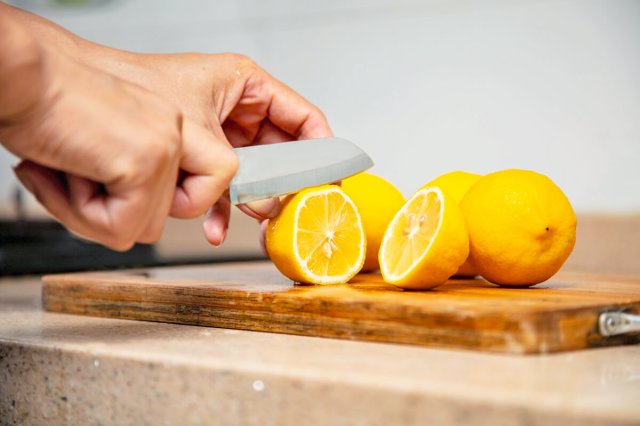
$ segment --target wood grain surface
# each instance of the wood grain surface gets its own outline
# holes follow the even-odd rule
[[[43,305],[49,311],[107,317],[349,339],[522,354],[536,354],[640,342],[640,333],[607,338],[598,334],[598,317],[604,311],[640,312],[640,278],[610,276],[580,273],[560,273],[550,280],[529,289],[500,288],[480,279],[451,280],[437,289],[421,292],[408,292],[385,284],[377,274],[360,274],[346,286],[297,286],[283,276],[268,262],[253,262],[149,269],[144,270],[82,273],[44,276]]]

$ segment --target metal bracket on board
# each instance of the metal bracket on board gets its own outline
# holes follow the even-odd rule
[[[602,336],[612,336],[636,332],[640,332],[640,315],[637,315],[619,312],[605,312],[599,315],[599,331]]]

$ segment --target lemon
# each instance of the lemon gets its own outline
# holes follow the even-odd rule
[[[463,171],[453,171],[439,176],[425,185],[426,186],[437,186],[454,199],[458,203],[460,203],[469,188],[479,180],[482,175]],[[472,277],[478,275],[477,271],[468,260],[459,269],[455,275],[463,277]]]
[[[439,176],[423,186],[438,186],[458,203],[460,203],[462,199],[470,187],[480,179],[481,175],[463,171],[453,171]]]
[[[529,286],[546,280],[557,272],[571,253],[576,239],[576,217],[570,202],[560,188],[548,177],[532,171],[511,169],[485,175],[472,186],[464,197],[461,206],[466,219],[470,240],[470,261],[480,274],[489,281],[506,286]]]
[[[437,187],[424,187],[416,192],[400,209],[390,223],[383,238],[379,254],[380,268],[385,281],[405,289],[428,289],[442,284],[455,273],[468,256],[469,242],[464,217],[456,201]]]
[[[405,202],[404,196],[394,185],[381,177],[368,173],[360,173],[342,181],[342,188],[353,201],[358,209],[362,221],[367,242],[366,256],[362,270],[367,271],[377,270],[379,266],[378,259],[378,251],[385,231],[390,221]]]
[[[265,246],[270,258],[281,273],[294,281],[315,284],[330,284],[345,283],[358,273],[364,263],[366,248],[366,241],[361,219],[354,203],[337,185],[325,185],[307,189],[283,199],[281,211],[276,217],[269,220],[265,235]]]

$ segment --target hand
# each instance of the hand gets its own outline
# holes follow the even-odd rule
[[[248,58],[241,55],[229,54],[202,55],[198,54],[146,55],[110,50],[96,53],[88,59],[126,80],[139,84],[167,99],[172,100],[188,118],[208,129],[220,138],[225,137],[233,147],[292,140],[328,137],[333,134],[322,112],[291,89],[274,78]],[[228,198],[221,198],[207,213],[204,224],[205,235],[212,244],[219,245],[224,239],[228,225],[230,206]],[[259,220],[263,220],[277,213],[279,206],[278,198],[239,206],[242,211]]]
[[[232,54],[207,55],[191,54],[165,55],[147,55],[130,53],[98,45],[82,39],[43,19],[0,2],[0,14],[20,24],[57,56],[75,59],[77,66],[84,65],[94,72],[98,70],[113,75],[119,86],[127,86],[126,81],[138,86],[133,92],[143,93],[141,87],[160,96],[154,102],[167,101],[183,115],[179,185],[169,211],[175,217],[195,217],[205,204],[212,205],[219,193],[219,183],[228,181],[235,172],[236,161],[224,147],[276,142],[287,140],[326,137],[332,134],[325,118],[319,110],[292,90],[271,76],[246,57]],[[214,245],[220,245],[225,237],[230,208],[228,199],[223,199],[211,207],[206,216],[204,225],[206,238]],[[268,200],[239,207],[246,213],[260,220],[272,216],[278,209],[278,200]],[[125,114],[121,113],[119,118],[126,120]]]
[[[24,87],[37,87],[42,90],[3,92],[3,96],[17,96],[14,109],[5,113],[1,121],[0,138],[5,146],[24,160],[15,169],[17,176],[53,216],[74,232],[118,250],[128,249],[136,242],[150,243],[160,238],[168,212],[183,217],[193,217],[203,214],[222,194],[236,170],[237,160],[221,133],[217,134],[182,116],[176,105],[136,85],[80,63],[58,52],[53,54],[45,49],[39,49],[25,61],[16,60],[12,67],[4,67],[3,81],[22,82]],[[187,176],[176,191],[179,169]]]

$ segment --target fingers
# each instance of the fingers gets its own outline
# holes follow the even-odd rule
[[[309,139],[325,137],[331,137],[333,134],[323,113],[316,107],[290,88],[269,75],[269,80],[273,85],[273,93],[268,113],[268,119],[276,126],[286,132],[295,136],[295,139]]]
[[[222,197],[206,212],[203,228],[206,239],[214,246],[219,246],[224,242],[229,224],[231,203],[227,197]],[[274,217],[280,210],[280,199],[276,197],[268,200],[264,200],[238,205],[237,207],[246,214],[266,224],[265,218]],[[263,225],[261,229],[260,241],[264,252],[264,232],[266,228]]]
[[[278,197],[262,200],[237,205],[238,209],[249,216],[260,221],[276,216],[279,212],[281,207],[280,200]]]
[[[260,224],[260,231],[259,240],[260,246],[263,252],[266,256],[269,256],[266,246],[266,232],[269,221],[268,218],[267,220],[263,220]]]
[[[24,161],[15,168],[15,172],[18,178],[22,183],[51,214],[55,218],[64,224],[71,231],[86,238],[99,241],[112,248],[122,250],[129,248],[134,243],[128,241],[122,242],[113,237],[108,238],[95,231],[105,222],[109,222],[107,211],[104,205],[104,200],[96,196],[96,185],[84,179],[70,175],[66,176],[66,185],[60,177],[60,173],[29,161]]]
[[[76,228],[79,226],[74,219],[67,198],[67,192],[65,186],[61,181],[57,173],[49,169],[29,161],[23,161],[13,169],[19,180],[28,191],[32,193],[35,197],[49,212],[53,217]]]
[[[230,215],[230,200],[226,197],[222,197],[207,211],[203,225],[204,234],[209,243],[215,246],[219,246],[225,241]]]
[[[98,184],[90,180],[71,174],[66,174],[66,179],[70,204],[77,210],[81,210],[83,206],[87,204],[90,200],[98,195],[99,191]]]
[[[254,140],[254,143],[259,144],[268,144],[289,141],[295,140],[297,138],[292,135],[283,131],[268,120],[265,120],[262,125]]]
[[[172,167],[134,188],[129,187],[119,192],[112,187],[109,194],[93,181],[68,173],[61,179],[59,173],[29,161],[22,162],[15,170],[17,176],[53,216],[62,222],[72,231],[87,238],[97,240],[114,249],[123,250],[130,248],[135,242],[151,243],[160,238],[171,203],[177,205],[176,212],[187,217],[202,215],[219,197],[226,188],[237,167],[237,159],[225,143],[215,139],[209,131],[197,126],[193,128],[188,127],[184,140],[182,164],[189,172],[174,193],[172,189],[177,177],[171,174]],[[212,244],[219,245],[224,241],[228,224],[230,205],[228,199],[223,199],[212,208],[205,223],[205,233]],[[265,215],[275,208],[277,201],[255,205],[255,215]],[[160,163],[165,161],[158,161],[156,169],[161,169]],[[160,183],[159,187],[154,187],[155,183]]]
[[[182,154],[180,167],[184,174],[183,178],[176,190],[169,215],[180,218],[192,218],[200,216],[220,197],[237,171],[238,161],[221,131],[213,132],[186,119],[183,125],[183,133]]]
[[[325,117],[320,110],[293,90],[255,65],[250,70],[244,82],[244,91],[224,121],[222,126],[232,146],[243,146],[255,143],[269,143],[277,141],[303,139],[309,139],[332,136],[332,132]]]

